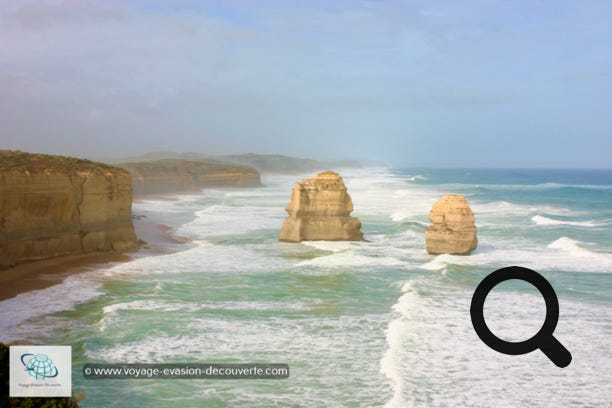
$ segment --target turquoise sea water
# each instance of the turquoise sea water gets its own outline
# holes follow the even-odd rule
[[[293,245],[276,241],[293,185],[301,177],[287,176],[264,177],[265,188],[208,191],[167,200],[148,200],[134,205],[134,213],[171,225],[175,234],[192,239],[175,253],[140,256],[133,261],[72,276],[59,285],[0,302],[0,341],[20,339],[40,344],[72,344],[74,358],[73,387],[86,393],[83,407],[290,407],[362,407],[493,406],[506,407],[611,406],[612,387],[612,171],[374,169],[342,171],[368,242],[308,242]],[[486,347],[475,334],[469,316],[470,299],[479,280],[497,268],[516,264],[537,270],[549,280],[559,296],[560,320],[554,335],[572,352],[573,360],[568,368],[558,369],[539,350],[523,356],[505,356]],[[104,362],[272,362],[289,364],[292,374],[288,380],[84,380],[81,373],[83,364]],[[444,193],[465,193],[477,219],[479,247],[471,256],[429,255],[424,251],[424,232],[430,207]],[[495,334],[512,341],[524,340],[538,331],[545,313],[543,300],[534,288],[517,282],[500,285],[488,296],[484,315]]]

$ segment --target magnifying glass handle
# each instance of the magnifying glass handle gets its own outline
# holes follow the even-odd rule
[[[572,354],[552,335],[548,341],[541,344],[540,348],[543,353],[556,365],[561,368],[563,368],[569,365],[572,359]]]

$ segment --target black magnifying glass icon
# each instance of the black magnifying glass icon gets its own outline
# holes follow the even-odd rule
[[[515,355],[525,354],[539,349],[556,365],[562,368],[568,366],[572,359],[571,353],[552,335],[557,325],[559,316],[559,304],[555,291],[548,281],[540,274],[530,269],[517,266],[512,266],[499,269],[490,274],[482,280],[475,290],[472,300],[470,310],[472,324],[477,334],[483,342],[491,348],[504,354]],[[520,342],[510,342],[502,340],[493,334],[486,324],[483,311],[485,300],[488,294],[497,284],[511,279],[524,280],[537,288],[545,299],[546,309],[546,317],[544,323],[538,332],[530,339]]]

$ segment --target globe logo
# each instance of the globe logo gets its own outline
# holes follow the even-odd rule
[[[43,380],[49,378],[58,377],[58,369],[54,365],[51,359],[46,354],[33,354],[27,353],[21,355],[21,361],[29,375],[37,380]]]

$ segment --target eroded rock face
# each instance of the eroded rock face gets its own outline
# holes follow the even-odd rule
[[[35,158],[44,157],[30,163],[27,154],[19,152],[25,164],[0,169],[0,269],[26,262],[59,256],[100,251],[113,251],[122,252],[137,248],[138,241],[133,229],[131,208],[132,198],[131,179],[128,171],[90,162],[81,162],[74,168],[64,168],[61,160],[53,161],[56,156],[30,155]],[[50,167],[45,167],[44,160],[50,161]]]
[[[286,209],[288,216],[283,223],[279,240],[289,242],[298,242],[306,240],[322,240],[333,241],[350,240],[355,241],[364,239],[361,230],[361,223],[357,218],[349,216],[353,209],[352,201],[340,174],[330,171],[325,171],[311,178],[303,180],[297,183],[292,191],[291,200]]]
[[[260,175],[254,168],[237,165],[209,163],[201,161],[175,160],[170,159],[151,162],[130,163],[118,165],[129,171],[132,177],[133,192],[135,196],[155,194],[176,193],[197,191],[203,188],[230,187],[254,187],[261,186]]]
[[[474,215],[467,201],[463,195],[451,194],[446,194],[434,204],[429,214],[429,218],[432,223],[426,230],[425,235],[427,252],[431,254],[443,254],[466,255],[470,254],[477,246],[477,242],[476,229]]]

